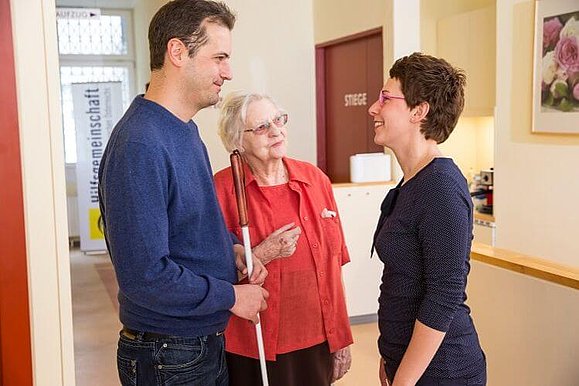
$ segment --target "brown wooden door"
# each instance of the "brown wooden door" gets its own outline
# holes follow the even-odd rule
[[[332,182],[350,182],[349,157],[357,153],[376,152],[384,151],[382,147],[374,144],[373,139],[374,135],[372,121],[367,112],[370,105],[376,100],[383,83],[383,55],[381,30],[374,30],[363,34],[339,40],[333,43],[318,46],[317,63],[318,68],[317,77],[318,87],[317,96],[322,102],[318,101],[318,115],[323,115],[322,119],[318,116],[319,143],[318,152],[318,166],[328,174]]]
[[[0,0],[0,64],[0,139],[0,314],[0,385],[32,385],[32,369],[27,274],[27,260],[25,238],[24,213],[19,140],[19,133],[11,21],[9,0]]]

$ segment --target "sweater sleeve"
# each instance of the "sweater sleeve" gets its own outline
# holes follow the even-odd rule
[[[100,187],[102,204],[106,209],[104,219],[108,245],[114,264],[120,291],[134,303],[159,313],[176,317],[207,315],[230,309],[235,301],[232,283],[203,273],[202,267],[196,272],[176,263],[169,253],[169,220],[167,209],[169,205],[169,175],[171,171],[161,153],[152,151],[144,144],[128,142],[106,162],[110,163],[103,173]]]
[[[427,326],[443,332],[447,331],[454,317],[455,311],[464,300],[467,274],[468,274],[468,258],[471,236],[469,222],[471,218],[469,214],[470,207],[455,180],[450,175],[436,174],[436,180],[425,183],[421,186],[419,211],[417,228],[423,258],[424,270],[425,295],[419,309],[417,319]]]

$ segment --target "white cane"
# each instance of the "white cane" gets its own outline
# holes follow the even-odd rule
[[[234,150],[230,157],[238,209],[239,217],[239,223],[242,231],[247,271],[247,278],[251,277],[253,271],[253,267],[251,245],[248,223],[247,207],[245,189],[245,183],[243,166],[241,156],[238,150]],[[259,312],[257,315],[258,322],[255,327],[262,379],[263,386],[269,386],[265,356],[263,339],[260,321]]]

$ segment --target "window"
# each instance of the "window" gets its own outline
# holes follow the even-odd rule
[[[100,16],[92,18],[57,18],[58,45],[60,60],[61,101],[63,118],[65,157],[66,163],[77,163],[76,136],[71,88],[71,83],[118,81],[122,82],[122,92],[123,108],[127,108],[134,93],[134,56],[132,46],[131,12],[119,10],[101,10]]]

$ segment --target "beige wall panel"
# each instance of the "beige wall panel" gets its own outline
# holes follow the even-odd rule
[[[338,0],[313,0],[313,6],[314,10],[315,42],[317,44],[325,42],[371,29],[383,26],[386,20],[386,9],[387,5],[391,0],[386,1],[382,0],[362,0],[358,1]]]
[[[579,377],[579,330],[577,326],[579,322],[579,291],[472,260],[472,267],[467,290],[468,296],[467,304],[471,307],[474,321],[482,345],[487,357],[489,386],[510,386],[514,385],[537,386],[551,385],[564,386],[575,386]]]
[[[579,135],[535,134],[531,133],[534,8],[534,1],[497,1],[497,108],[495,138],[495,216],[497,220],[497,246],[548,259],[564,264],[579,266],[579,245],[576,240],[579,211],[576,204],[579,190]]]
[[[436,55],[437,51],[437,24],[439,19],[453,15],[486,7],[494,4],[496,0],[421,0],[420,5],[421,37],[421,48],[422,52],[432,55]]]

